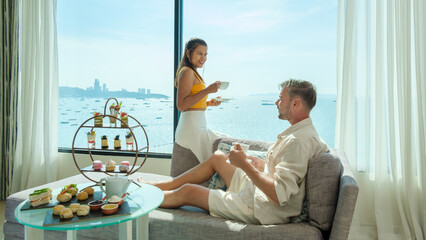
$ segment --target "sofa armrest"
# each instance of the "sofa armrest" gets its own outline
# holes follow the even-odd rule
[[[334,150],[335,154],[339,156],[341,163],[341,168],[340,183],[338,200],[335,214],[331,231],[329,240],[340,240],[347,239],[348,237],[357,199],[359,188],[357,182],[351,169],[348,161],[344,152],[340,150]]]

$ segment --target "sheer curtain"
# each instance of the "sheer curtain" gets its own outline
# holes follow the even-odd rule
[[[20,57],[21,79],[19,88],[18,121],[18,131],[17,146],[14,163],[12,187],[14,192],[31,187],[40,185],[56,179],[57,167],[58,97],[58,66],[56,20],[56,0],[22,0],[21,17],[21,53]]]
[[[406,0],[402,1],[339,0],[338,13],[338,93],[335,143],[337,148],[345,149],[360,186],[360,191],[350,235],[350,239],[426,239],[426,141],[426,78],[426,4],[424,0]]]

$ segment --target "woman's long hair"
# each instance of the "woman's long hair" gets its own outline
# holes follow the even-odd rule
[[[207,47],[207,43],[203,40],[199,38],[191,38],[186,42],[185,47],[184,53],[181,60],[178,68],[176,72],[175,81],[175,87],[179,86],[178,85],[179,74],[182,68],[187,67],[191,68],[199,78],[203,81],[202,77],[199,74],[194,68],[187,55],[191,56],[192,52],[194,51],[197,46],[201,45]],[[187,50],[189,54],[185,54],[187,53]]]

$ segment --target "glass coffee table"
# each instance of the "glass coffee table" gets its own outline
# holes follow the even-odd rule
[[[44,230],[67,231],[67,240],[77,239],[77,230],[96,228],[119,224],[119,239],[132,239],[132,220],[136,220],[136,239],[140,240],[149,238],[149,222],[148,213],[156,209],[162,202],[164,198],[163,192],[158,188],[154,186],[146,184],[141,184],[141,188],[132,183],[128,190],[129,195],[125,199],[129,205],[131,213],[127,215],[120,215],[116,217],[97,218],[92,220],[72,222],[66,224],[46,226],[43,225],[46,215],[46,213],[52,208],[46,208],[42,209],[21,211],[21,209],[28,200],[23,202],[15,209],[14,214],[16,220],[25,226],[25,239],[44,239]],[[52,191],[54,199],[59,192],[60,189],[56,189]],[[78,187],[81,187],[79,183]]]

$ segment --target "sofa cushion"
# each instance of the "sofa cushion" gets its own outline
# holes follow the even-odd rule
[[[341,169],[339,157],[330,153],[322,153],[310,160],[308,164],[308,169],[306,182],[307,202],[307,207],[310,224],[324,231],[330,230],[332,225],[336,209],[339,190],[340,172]]]

